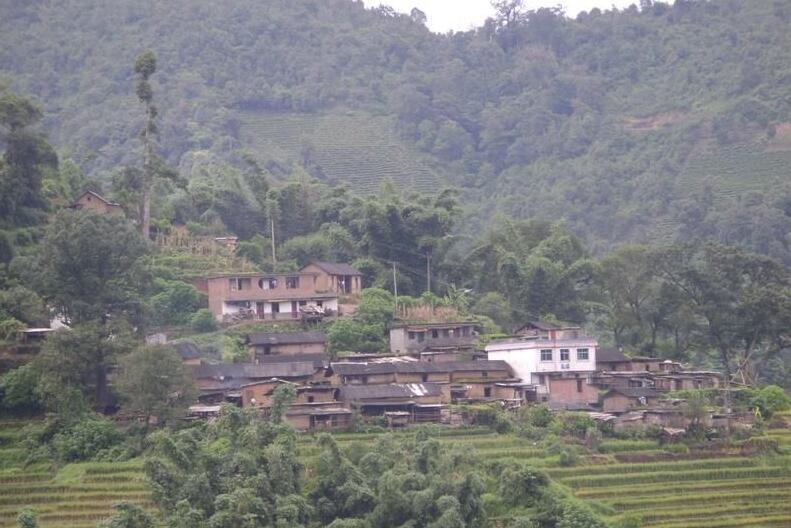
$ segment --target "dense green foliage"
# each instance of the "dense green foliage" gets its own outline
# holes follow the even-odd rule
[[[297,442],[292,432],[274,423],[263,422],[242,410],[226,407],[215,423],[170,434],[164,431],[155,434],[153,452],[145,463],[146,472],[153,483],[154,497],[168,515],[168,526],[217,527],[306,527],[323,526],[369,528],[375,527],[458,528],[485,526],[487,515],[483,496],[487,488],[487,479],[494,479],[508,504],[519,509],[532,505],[539,513],[542,525],[548,528],[571,526],[605,526],[595,515],[550,486],[549,477],[541,471],[517,464],[501,474],[500,468],[492,468],[490,474],[476,458],[462,448],[450,448],[424,432],[401,439],[385,435],[373,444],[350,451],[342,450],[335,439],[328,435],[320,436],[307,482],[297,451]]]
[[[531,11],[521,2],[511,2],[478,30],[442,35],[429,33],[420,16],[399,15],[386,8],[365,10],[362,3],[343,0],[212,3],[207,1],[141,2],[62,0],[55,4],[16,2],[6,7],[0,26],[0,64],[17,88],[44,101],[54,141],[93,177],[108,183],[117,167],[140,165],[138,134],[145,114],[135,107],[133,60],[144,43],[156,53],[156,74],[145,80],[159,104],[160,151],[193,189],[242,190],[244,200],[204,202],[210,210],[244,238],[266,231],[267,215],[249,214],[262,199],[260,177],[313,176],[334,184],[345,180],[370,192],[391,174],[396,185],[410,186],[417,168],[404,161],[391,169],[392,159],[421,158],[438,180],[465,188],[464,203],[474,205],[464,229],[472,232],[498,210],[517,217],[561,218],[597,252],[625,240],[709,237],[789,261],[789,189],[785,176],[790,165],[789,104],[784,92],[789,69],[789,0],[762,2],[735,0],[640,2],[640,8],[588,12],[572,18],[550,8]],[[374,145],[359,145],[387,170],[371,176],[380,180],[368,186],[353,178],[371,161],[352,144],[332,138],[375,138]],[[168,199],[154,191],[154,216],[184,215],[184,190]],[[337,167],[339,160],[358,159],[357,165]],[[395,129],[404,144],[388,144]]]

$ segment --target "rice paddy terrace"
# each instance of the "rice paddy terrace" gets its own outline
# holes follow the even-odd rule
[[[38,513],[39,526],[50,528],[81,528],[94,527],[102,520],[112,515],[114,504],[124,501],[138,504],[153,512],[156,508],[150,498],[150,492],[142,472],[142,461],[118,463],[79,463],[66,465],[58,471],[53,471],[45,464],[25,466],[22,433],[24,422],[10,421],[0,421],[0,528],[15,527],[17,514],[24,509],[32,509]]]
[[[460,447],[466,452],[475,453],[484,464],[512,458],[542,468],[558,483],[565,486],[578,498],[586,501],[612,522],[628,517],[639,519],[639,525],[648,528],[791,527],[791,429],[769,429],[765,437],[779,442],[780,453],[772,456],[744,456],[736,450],[710,452],[703,455],[694,455],[674,447],[666,448],[651,440],[604,440],[596,456],[584,457],[574,467],[560,467],[557,455],[550,454],[537,443],[514,435],[496,435],[485,429],[438,429],[438,440],[449,447]],[[23,467],[18,424],[2,422],[0,432],[0,527],[14,527],[17,513],[26,507],[38,510],[40,526],[56,528],[92,526],[112,513],[113,504],[121,500],[135,502],[154,512],[140,461],[117,464],[93,463],[71,464],[54,473],[43,466]],[[334,435],[341,447],[350,450],[372,444],[381,434],[344,434]],[[300,453],[309,473],[321,450],[310,435],[299,439]],[[496,479],[490,478],[489,487],[491,526],[503,526],[509,519],[508,511],[497,511]],[[396,435],[412,435],[413,431],[403,431]]]
[[[240,115],[240,138],[243,145],[255,153],[258,158],[265,163],[270,160],[302,163],[305,158],[320,168],[326,182],[337,183],[346,182],[355,192],[370,194],[378,191],[383,181],[389,180],[401,190],[427,192],[437,190],[439,179],[431,168],[419,161],[418,156],[404,144],[396,134],[391,122],[388,118],[353,112],[322,114],[245,113]]]

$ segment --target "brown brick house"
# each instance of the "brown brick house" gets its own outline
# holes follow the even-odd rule
[[[74,209],[87,211],[98,214],[114,216],[123,216],[124,212],[120,204],[110,201],[93,191],[88,190],[75,200],[71,206]]]
[[[323,354],[325,350],[326,337],[323,332],[314,331],[310,332],[292,332],[254,333],[247,336],[246,343],[250,351],[251,361],[255,363],[260,362],[263,356],[276,356],[281,355],[292,356],[310,354]]]
[[[362,273],[351,265],[344,263],[312,262],[299,270],[304,273],[312,273],[317,275],[316,290],[322,292],[331,292],[340,295],[353,295],[359,293],[363,287],[362,282]]]
[[[659,399],[659,393],[650,388],[624,387],[617,387],[609,390],[602,398],[602,411],[609,413],[623,413],[634,409],[655,406]]]
[[[225,274],[212,276],[205,279],[205,283],[209,301],[209,308],[218,321],[241,319],[270,320],[299,320],[306,310],[319,310],[327,315],[336,315],[338,311],[338,295],[333,292],[327,292],[320,289],[320,274],[313,272],[295,272],[291,273],[265,274],[261,273]]]

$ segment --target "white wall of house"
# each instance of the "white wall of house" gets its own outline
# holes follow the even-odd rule
[[[487,345],[485,349],[489,360],[501,360],[506,361],[520,379],[526,383],[538,384],[540,375],[550,373],[577,372],[590,372],[595,371],[597,341],[590,339],[560,340],[542,340],[518,340],[496,341]]]
[[[264,315],[268,316],[274,313],[278,313],[273,307],[273,305],[278,305],[280,314],[288,314],[292,313],[292,301],[278,301],[274,302],[266,301],[247,301],[250,309],[257,313],[257,306],[259,302],[263,302],[263,311]],[[330,310],[334,313],[338,312],[338,298],[331,298],[319,301],[313,300],[307,300],[306,305],[317,306],[320,301],[323,308]],[[222,305],[222,315],[238,313],[244,305],[244,301],[225,301]],[[300,301],[297,299],[298,306]]]

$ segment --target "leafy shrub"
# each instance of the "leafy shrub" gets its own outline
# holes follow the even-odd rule
[[[544,428],[548,427],[554,421],[554,416],[551,410],[547,406],[543,406],[527,407],[523,407],[520,411],[520,418],[533,427]]]
[[[533,504],[540,496],[544,488],[549,484],[549,478],[543,471],[524,465],[512,465],[504,469],[500,476],[500,491],[503,498],[507,503],[513,506],[520,505]]]
[[[513,430],[513,422],[510,417],[504,412],[498,412],[495,417],[493,427],[494,431],[500,434],[507,434]]]
[[[560,414],[558,418],[562,425],[562,429],[563,433],[580,438],[584,438],[588,429],[596,429],[596,422],[588,414],[576,412]]]
[[[573,449],[563,449],[560,453],[559,460],[559,464],[564,467],[570,467],[575,465],[578,461],[578,456]]]
[[[3,408],[13,412],[24,412],[33,413],[41,409],[41,403],[39,395],[36,389],[38,384],[39,374],[32,364],[28,364],[9,371],[0,380],[0,393],[2,397],[0,404]]]
[[[26,325],[20,321],[14,318],[8,318],[0,321],[0,338],[7,340],[11,340],[15,338],[19,332],[25,329]]]
[[[212,312],[208,309],[200,309],[192,315],[190,322],[191,327],[193,331],[202,333],[215,331],[217,327],[216,321]]]
[[[121,442],[123,436],[112,422],[96,417],[90,417],[77,422],[73,425],[55,434],[52,440],[52,445],[59,459],[65,462],[71,462],[91,459],[103,450],[107,449]]]
[[[18,514],[16,521],[19,528],[38,528],[37,514],[33,511],[29,509],[26,509]]]
[[[192,316],[203,304],[203,295],[193,286],[182,281],[157,279],[155,284],[159,291],[151,300],[152,319],[156,324],[165,325],[181,325],[188,324]]]
[[[770,418],[776,412],[791,409],[791,399],[781,387],[774,385],[769,385],[761,389],[752,399],[751,404],[753,407],[757,407],[764,418]]]

